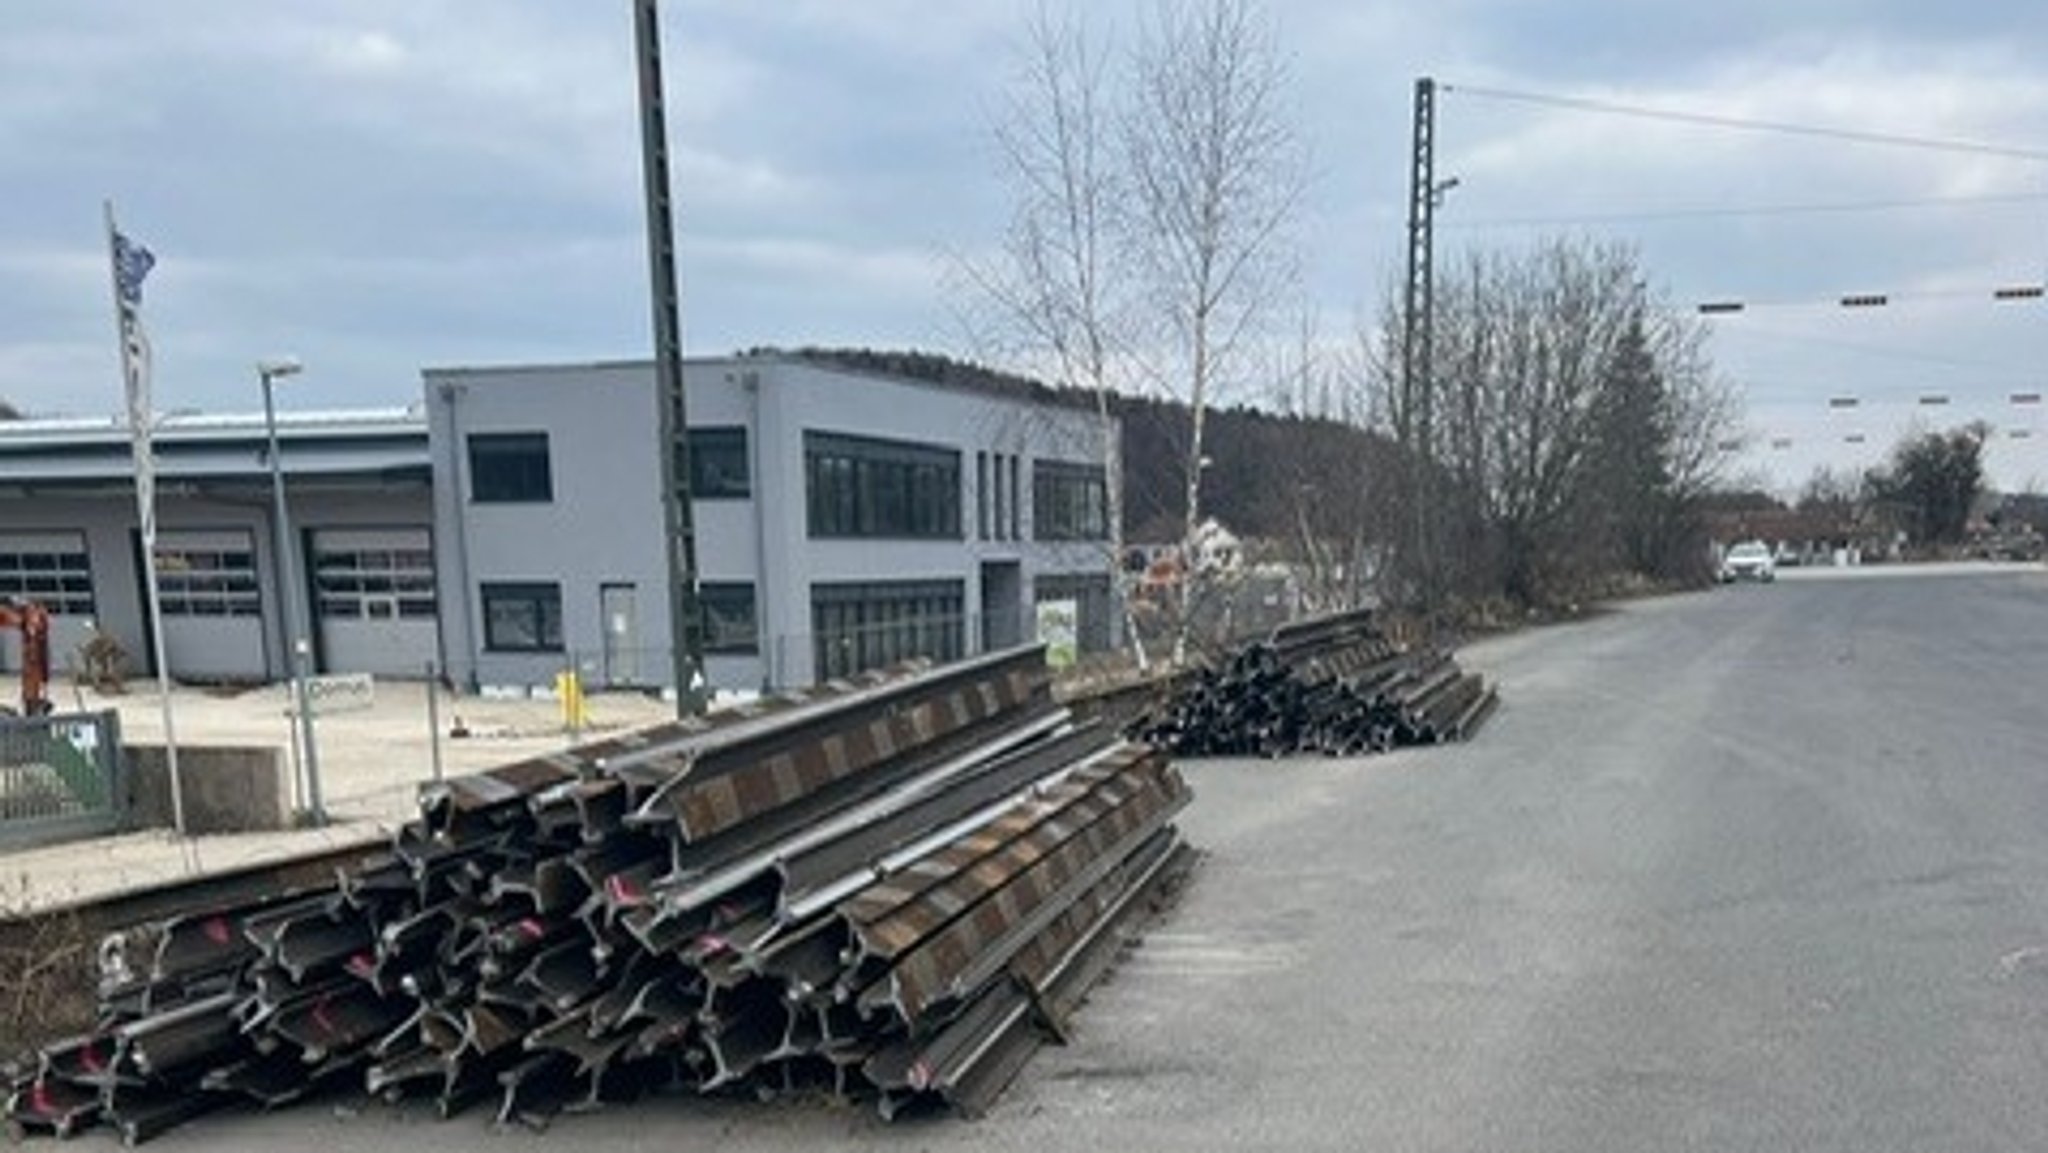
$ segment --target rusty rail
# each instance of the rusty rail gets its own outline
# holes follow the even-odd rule
[[[1181,756],[1277,756],[1295,754],[1354,755],[1466,739],[1497,706],[1497,694],[1480,676],[1462,671],[1448,653],[1400,646],[1381,632],[1370,613],[1361,611],[1294,623],[1239,650],[1218,666],[1199,670],[1179,681],[1168,704],[1137,727],[1145,738]]]
[[[1190,858],[1172,821],[1190,794],[1162,753],[1075,719],[1052,701],[1041,651],[1030,647],[938,669],[911,666],[778,699],[710,721],[682,722],[444,782],[384,852],[358,858],[311,887],[228,890],[128,935],[128,974],[102,991],[100,1027],[43,1051],[38,1069],[13,1088],[8,1114],[23,1130],[66,1136],[99,1122],[138,1142],[201,1113],[241,1102],[276,1108],[331,1080],[350,1080],[376,1096],[429,1098],[445,1116],[494,1099],[499,1120],[540,1122],[562,1109],[629,1100],[653,1090],[826,1091],[875,1102],[886,1117],[926,1102],[975,1112],[985,1106],[1068,1014]]]

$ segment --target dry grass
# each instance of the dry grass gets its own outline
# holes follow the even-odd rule
[[[95,947],[75,913],[29,913],[27,877],[0,880],[0,1057],[15,1055],[48,1042],[89,1030],[95,1022]]]

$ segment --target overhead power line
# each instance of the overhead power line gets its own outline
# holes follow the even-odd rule
[[[1988,205],[2048,202],[2048,194],[2021,193],[2013,194],[1960,197],[1913,198],[1852,202],[1680,208],[1668,210],[1469,218],[1457,219],[1447,217],[1437,222],[1440,229],[1472,230],[1494,228],[1550,227],[1781,216],[1845,214],[1916,209],[1975,207]]]
[[[1753,300],[1734,298],[1723,298],[1698,302],[1694,307],[1696,312],[1705,315],[1722,315],[1742,313],[1754,308],[1791,308],[1836,307],[1847,309],[1865,309],[1885,307],[1893,303],[1941,300],[1960,300],[1979,299],[1994,303],[2039,300],[2048,295],[2048,287],[2041,284],[2003,285],[1990,289],[1930,290],[1900,293],[1851,293],[1828,299],[1781,300]]]
[[[1821,138],[1855,143],[2048,162],[2048,151],[1977,141],[1887,133],[1640,106],[1561,95],[1443,83],[1442,91],[1476,97],[1610,115],[1658,120],[1727,129]]]
[[[1837,439],[1832,436],[1810,436],[1804,437],[1782,436],[1771,436],[1766,443],[1770,450],[1782,452],[1798,447],[1832,443]],[[2028,440],[2034,437],[2034,430],[2023,426],[2012,426],[2002,430],[2009,440]],[[1838,437],[1841,444],[1864,445],[1869,442],[1868,434],[1861,432],[1847,432]],[[1992,432],[1994,436],[2001,430],[1993,427]]]
[[[1752,403],[1773,406],[1794,406],[1821,410],[1834,417],[1854,416],[1874,409],[1889,412],[1945,407],[1958,411],[2001,412],[2022,416],[2039,409],[2039,393],[2027,385],[2027,391],[2014,391],[2013,384],[1982,378],[1964,378],[1938,385],[1913,382],[1873,382],[1859,376],[1853,385],[1844,383],[1843,373],[1822,370],[1789,375],[1773,372],[1735,374]]]

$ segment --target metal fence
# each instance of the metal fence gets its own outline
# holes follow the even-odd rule
[[[0,850],[106,834],[118,830],[124,817],[126,785],[117,713],[108,711],[27,718],[0,718]]]
[[[884,622],[849,624],[824,635],[808,630],[764,634],[754,644],[705,648],[706,663],[724,667],[723,677],[730,681],[734,664],[751,669],[746,687],[774,690],[799,687],[916,657],[949,662],[1041,639],[1037,605],[1025,605],[1004,613],[909,616]],[[576,672],[586,690],[640,689],[667,684],[672,680],[672,650],[663,644],[567,650],[554,657],[555,672]],[[1084,612],[1076,622],[1071,640],[1077,656],[1086,657],[1109,650],[1113,625],[1104,605],[1094,617]],[[545,684],[530,677],[504,684]]]

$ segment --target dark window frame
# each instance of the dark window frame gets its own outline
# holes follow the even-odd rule
[[[359,548],[320,546],[317,535],[312,550],[312,578],[317,616],[322,620],[350,621],[376,619],[377,606],[386,598],[396,598],[396,619],[425,620],[438,616],[431,549],[386,546]]]
[[[27,548],[25,538],[22,546],[8,545],[9,551],[0,553],[0,598],[11,597],[34,600],[54,616],[96,618],[98,614],[89,553],[67,549]]]
[[[164,617],[202,616],[253,619],[263,617],[263,594],[259,592],[254,548],[182,547],[166,544],[160,539],[155,550],[159,608]]]
[[[990,483],[989,454],[985,449],[976,452],[976,490],[978,539],[986,541],[990,539]]]
[[[1033,490],[1032,519],[1033,539],[1041,541],[1105,541],[1109,539],[1106,473],[1100,465],[1035,458],[1032,473]]]
[[[745,425],[689,427],[686,436],[692,500],[744,500],[752,497],[748,430]]]
[[[804,432],[807,533],[813,539],[963,540],[962,454],[958,448],[808,430]]]
[[[993,495],[994,531],[992,539],[1000,541],[1005,539],[1008,520],[1006,497],[1006,478],[1005,454],[997,452],[993,454]]]
[[[715,655],[758,656],[761,648],[758,599],[756,585],[750,581],[700,581],[697,588],[701,627],[702,652],[708,656]],[[721,639],[721,630],[713,627],[713,612],[722,607],[716,602],[730,598],[728,606],[736,603],[743,592],[748,629],[744,640],[737,639],[736,630],[732,639]]]
[[[812,628],[816,679],[823,681],[885,666],[913,656],[928,656],[941,661],[959,659],[965,652],[965,580],[926,579],[922,580],[863,582],[815,582],[811,587]]]
[[[553,502],[550,434],[544,431],[471,432],[465,438],[466,457],[469,470],[469,497],[472,504],[545,504]]]
[[[479,605],[482,614],[483,651],[494,653],[563,653],[562,588],[559,582],[533,581],[495,581],[479,583]],[[515,606],[522,602],[534,610],[533,633],[536,639],[529,643],[514,642],[500,637],[493,611],[496,604]]]
[[[1010,503],[1009,539],[1016,541],[1023,540],[1022,525],[1021,457],[1013,453],[1009,459],[1009,481]]]

